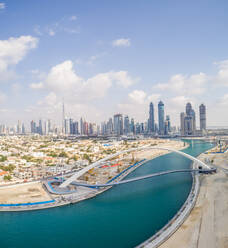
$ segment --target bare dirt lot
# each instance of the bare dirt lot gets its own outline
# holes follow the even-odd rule
[[[50,196],[47,193],[42,187],[41,183],[36,182],[36,183],[20,185],[17,185],[8,187],[4,187],[0,188],[0,204],[7,204],[24,203],[35,202],[46,201],[51,200]]]

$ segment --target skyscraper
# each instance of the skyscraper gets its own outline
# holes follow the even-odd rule
[[[165,127],[164,134],[167,135],[168,135],[171,130],[170,118],[168,114],[166,117],[165,123]]]
[[[133,134],[135,134],[135,127],[134,120],[132,117],[130,127],[130,132]]]
[[[129,118],[130,117],[126,116],[124,118],[124,134],[127,135],[130,133],[130,127]]]
[[[41,136],[43,133],[42,120],[40,118],[39,123],[38,132]]]
[[[158,118],[159,130],[159,134],[162,135],[164,134],[164,104],[161,100],[158,104]]]
[[[72,134],[73,134],[76,135],[74,134],[78,135],[79,134],[78,129],[78,122],[76,121],[72,123]]]
[[[206,106],[203,104],[202,103],[199,107],[200,119],[200,130],[206,130]]]
[[[153,133],[155,131],[154,122],[154,107],[152,102],[151,101],[149,108],[149,112],[148,127],[148,131],[149,133]]]
[[[22,125],[22,134],[25,134],[25,126],[23,122]]]
[[[64,134],[70,134],[70,119],[66,118],[65,117],[64,124]]]
[[[185,117],[186,115],[183,111],[180,115],[180,123],[181,135],[184,136],[185,134],[185,127],[184,129],[185,125],[184,123],[185,121]]]
[[[31,128],[31,133],[36,133],[37,130],[36,123],[32,120],[30,124]]]
[[[195,112],[192,108],[191,103],[187,103],[186,106],[186,113],[181,113],[181,135],[194,135],[196,130],[196,125]]]
[[[114,117],[114,132],[116,136],[124,135],[123,134],[123,118],[122,114],[115,114]]]
[[[84,133],[84,123],[82,118],[81,116],[80,123],[80,134],[83,135]]]
[[[113,130],[113,123],[112,118],[109,118],[109,121],[107,123],[107,133],[108,135],[112,134]]]

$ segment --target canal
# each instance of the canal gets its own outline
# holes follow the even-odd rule
[[[175,214],[179,210],[186,199],[191,189],[192,179],[191,174],[187,173],[181,173],[179,174],[172,174],[117,186],[94,198],[72,205],[51,209],[27,212],[4,213],[0,213],[0,243],[2,248],[25,248],[29,247],[38,248],[44,247],[63,248],[81,248],[100,247],[109,248],[134,247],[150,237],[165,225]],[[190,167],[191,161],[177,154],[172,153],[154,159],[148,162],[130,174],[127,178],[138,176],[165,170],[182,169]],[[201,153],[211,148],[212,144],[199,141],[190,141],[190,146],[183,151],[193,156],[197,156]]]

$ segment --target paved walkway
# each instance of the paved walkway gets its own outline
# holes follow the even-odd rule
[[[196,205],[190,215],[179,229],[164,243],[159,248],[168,248],[173,247],[180,248],[184,247],[193,248],[228,248],[228,177],[223,171],[219,171],[216,174],[208,176],[202,176],[201,180],[201,184],[199,196],[197,200]],[[213,158],[216,165],[224,168],[228,168],[228,154],[215,154]],[[202,159],[208,155],[203,155],[199,156]]]

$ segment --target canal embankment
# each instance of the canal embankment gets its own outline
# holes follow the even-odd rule
[[[199,248],[228,248],[228,196],[228,175],[222,170],[218,169],[216,174],[210,175],[199,175],[199,182],[200,188],[198,196],[193,208],[189,215],[187,215],[185,219],[176,231],[166,239],[160,247],[163,248],[178,247]],[[198,157],[202,160],[213,160],[213,164],[224,169],[228,169],[228,165],[227,161],[228,157],[228,153],[218,154],[202,154]]]

